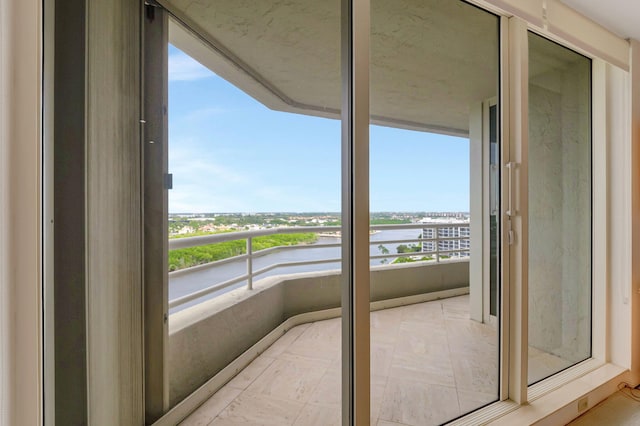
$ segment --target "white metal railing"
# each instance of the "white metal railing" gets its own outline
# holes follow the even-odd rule
[[[221,260],[173,272],[181,274],[187,273],[204,268],[213,268],[228,263],[242,260],[246,261],[246,272],[241,275],[169,301],[169,308],[173,308],[208,295],[246,280],[248,290],[253,289],[253,278],[277,268],[341,262],[341,258],[333,258],[288,262],[275,263],[254,271],[254,259],[260,257],[280,251],[305,249],[310,250],[321,248],[341,247],[342,243],[335,243],[283,246],[273,247],[257,251],[253,251],[253,239],[262,236],[286,234],[309,233],[323,234],[340,232],[342,228],[338,226],[308,226],[304,227],[274,228],[248,231],[243,231],[192,237],[170,239],[168,246],[170,250],[200,246],[231,241],[246,240],[246,253]],[[415,256],[430,257],[437,263],[451,255],[469,255],[470,249],[462,248],[450,250],[440,250],[440,241],[468,241],[470,236],[466,235],[455,237],[441,237],[439,229],[458,227],[462,228],[470,226],[464,223],[446,223],[444,224],[409,224],[373,225],[369,228],[373,231],[420,229],[436,229],[432,237],[422,238],[371,241],[369,245],[382,245],[389,244],[433,242],[435,250],[424,251],[421,245],[421,251],[413,252],[370,255],[371,259],[384,259]],[[340,234],[336,234],[335,238],[340,238]]]

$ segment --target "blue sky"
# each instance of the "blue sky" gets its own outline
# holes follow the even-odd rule
[[[171,45],[169,51],[169,170],[173,175],[173,188],[169,193],[169,212],[340,212],[340,122],[336,120],[272,111],[187,56]],[[467,139],[376,126],[372,126],[370,133],[370,211],[469,211],[469,148]]]

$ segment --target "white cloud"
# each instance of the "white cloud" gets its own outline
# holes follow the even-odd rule
[[[168,61],[169,63],[169,81],[192,81],[211,77],[216,74],[189,56],[181,52],[174,52],[169,55]]]
[[[229,112],[229,110],[218,107],[212,107],[206,108],[198,109],[185,113],[183,120],[191,122],[196,122],[204,120],[209,120],[213,117]]]
[[[251,183],[251,177],[224,165],[211,158],[211,154],[205,151],[197,152],[192,152],[185,150],[174,149],[170,151],[170,164],[171,172],[179,178],[181,182],[191,186],[205,186],[222,183],[229,184],[247,184]]]

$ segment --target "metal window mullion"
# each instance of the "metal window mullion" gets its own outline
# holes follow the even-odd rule
[[[509,334],[509,386],[508,397],[520,405],[527,402],[528,356],[528,184],[528,162],[527,158],[528,148],[528,30],[526,22],[514,17],[509,20],[509,105],[509,135],[508,139],[509,151],[508,161],[516,167],[508,172],[513,174],[512,185],[507,185],[506,202],[514,209],[507,218],[508,230],[503,241],[509,248],[509,281],[502,286],[508,287],[509,316],[508,320]],[[513,232],[513,238],[508,238],[509,231]]]
[[[370,0],[342,0],[342,160],[343,276],[342,296],[343,318],[342,361],[342,418],[343,425],[367,425],[370,420],[370,367],[369,326],[369,62]]]
[[[609,207],[610,202],[607,190],[609,177],[607,169],[610,156],[607,141],[607,73],[608,65],[602,60],[595,58],[592,62],[592,184],[592,234],[593,238],[592,249],[592,357],[606,363],[610,358],[606,341],[607,305],[609,297],[606,284],[608,280],[608,272],[610,268],[608,239],[609,231]]]
[[[500,90],[498,103],[500,117],[499,122],[500,134],[499,132],[500,158],[498,164],[501,168],[500,177],[500,272],[501,276],[499,290],[500,298],[499,302],[500,358],[500,387],[499,392],[500,400],[509,399],[510,331],[510,295],[509,291],[510,263],[510,247],[508,241],[508,231],[510,224],[510,218],[505,214],[506,208],[506,202],[508,198],[506,180],[503,170],[510,161],[510,127],[510,87],[509,34],[509,18],[502,16],[500,20],[500,67],[499,84]]]
[[[152,6],[145,6],[144,15],[143,62],[143,96],[144,114],[141,120],[142,134],[143,187],[144,259],[144,326],[145,412],[146,422],[150,424],[160,418],[169,409],[168,331],[169,298],[168,293],[168,252],[169,248],[168,231],[168,193],[165,184],[165,177],[168,173],[168,120],[166,107],[168,100],[168,15],[164,9]]]

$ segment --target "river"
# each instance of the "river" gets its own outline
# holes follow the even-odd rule
[[[169,300],[184,296],[207,287],[238,277],[246,273],[246,261],[240,260],[215,267],[207,268],[187,274],[169,278]],[[294,262],[335,258],[340,258],[341,247],[322,247],[323,245],[341,242],[339,238],[325,237],[319,237],[317,242],[313,244],[313,248],[301,248],[272,253],[261,257],[254,258],[252,267],[254,271],[276,263]],[[403,230],[387,230],[378,232],[370,236],[371,245],[370,254],[375,255],[382,254],[376,242],[390,240],[417,239],[420,233],[420,229],[405,229]],[[305,272],[331,270],[340,270],[340,262],[277,268],[255,277],[253,282],[269,276]],[[195,304],[240,287],[248,285],[245,280],[219,291],[169,310],[173,313]],[[397,253],[397,246],[404,243],[384,244],[390,254]],[[371,265],[381,265],[381,259],[372,259]]]

